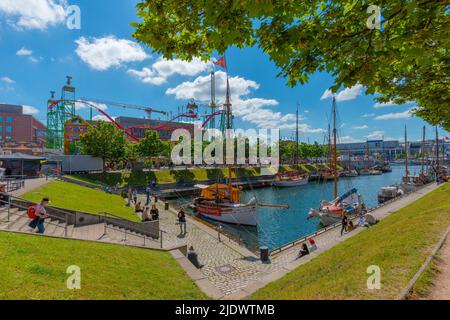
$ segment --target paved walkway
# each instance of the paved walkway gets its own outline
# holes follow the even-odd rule
[[[49,179],[43,178],[37,178],[35,179],[27,179],[26,178],[24,187],[18,190],[14,191],[10,193],[12,196],[19,197],[28,192],[40,187],[53,180],[53,178],[47,178]]]
[[[425,298],[428,300],[450,300],[450,236],[448,236],[442,247],[438,253],[438,259],[437,268],[439,272],[433,281],[433,287],[432,287],[429,295]]]
[[[164,238],[165,247],[169,246],[186,244],[194,247],[199,257],[200,262],[206,265],[200,270],[212,284],[221,291],[221,296],[214,298],[233,299],[242,299],[269,283],[281,277],[320,254],[328,250],[340,242],[362,232],[366,228],[359,228],[340,237],[340,228],[332,229],[319,235],[315,239],[319,249],[300,259],[296,259],[300,244],[273,257],[269,263],[263,263],[248,250],[239,246],[234,242],[223,236],[220,242],[216,231],[191,217],[187,216],[187,233],[185,237],[179,236],[180,231],[176,221],[176,214],[172,211],[164,211],[160,202],[161,229],[165,231]],[[380,220],[437,188],[435,183],[420,190],[415,193],[388,204],[370,213]]]

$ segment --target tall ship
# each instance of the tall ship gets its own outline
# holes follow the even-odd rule
[[[338,180],[337,159],[337,138],[336,115],[336,100],[333,96],[333,105],[332,109],[333,119],[333,141],[334,139],[333,161],[334,197],[332,201],[321,200],[319,209],[310,209],[307,218],[318,218],[321,223],[325,226],[327,226],[341,221],[344,214],[351,217],[361,211],[364,205],[360,195],[355,188],[353,188],[339,196],[338,191],[337,178]]]
[[[201,190],[200,196],[193,199],[193,204],[196,212],[202,216],[216,221],[241,225],[258,226],[258,210],[256,200],[254,197],[244,204],[241,200],[241,189],[232,186],[232,163],[227,164],[228,169],[227,184],[214,184],[207,186],[200,186]],[[231,109],[230,87],[226,59],[224,55],[216,64],[222,67],[226,70],[226,99],[225,103],[226,127],[228,129],[232,129],[231,120],[232,122]],[[231,139],[229,131],[227,130],[227,140]]]

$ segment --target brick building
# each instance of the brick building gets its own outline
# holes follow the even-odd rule
[[[23,114],[23,106],[4,104],[0,104],[0,145],[4,151],[10,151],[14,152],[18,151],[28,153],[33,153],[33,149],[41,147],[45,144],[45,134],[46,126],[31,115]]]
[[[194,130],[194,125],[190,123],[174,122],[159,120],[129,117],[118,117],[114,120],[121,125],[124,129],[128,129],[132,135],[139,138],[143,138],[145,135],[145,133],[148,129],[157,131],[159,135],[162,140],[170,140],[172,132],[177,129],[185,129],[189,131],[193,136]]]

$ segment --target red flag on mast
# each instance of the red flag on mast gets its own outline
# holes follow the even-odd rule
[[[225,57],[226,56],[222,56],[220,59],[215,62],[214,63],[214,64],[219,66],[225,69],[227,68]]]

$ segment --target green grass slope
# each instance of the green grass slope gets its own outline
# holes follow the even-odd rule
[[[0,299],[23,299],[27,300],[40,299],[169,299],[205,299],[206,297],[185,273],[168,252],[157,251],[106,244],[73,240],[58,239],[28,235],[0,232]],[[81,272],[81,290],[67,290],[66,280],[70,275],[65,273],[70,265],[79,265]]]
[[[392,299],[396,297],[419,269],[434,246],[450,224],[450,184],[449,183],[396,212],[372,227],[339,244],[278,280],[257,291],[251,298],[256,299]],[[367,290],[367,268],[375,264],[381,268],[381,290]]]
[[[22,198],[35,202],[39,202],[44,197],[49,197],[51,201],[52,206],[68,209],[82,211],[95,214],[102,212],[107,212],[128,220],[139,221],[138,217],[136,216],[131,208],[126,206],[126,203],[124,199],[117,195],[109,194],[103,191],[81,186],[75,184],[59,181],[52,181],[45,185],[29,192],[23,195]]]

